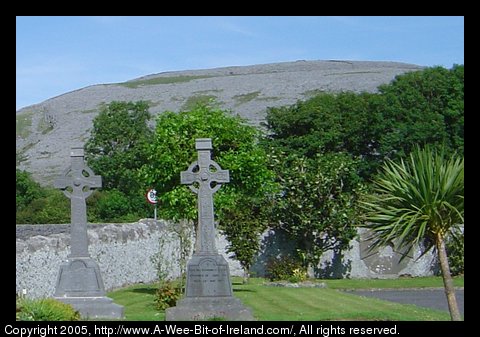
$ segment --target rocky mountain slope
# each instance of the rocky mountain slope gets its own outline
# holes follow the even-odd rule
[[[319,92],[360,91],[374,92],[379,85],[390,82],[395,76],[405,72],[422,69],[416,65],[392,62],[376,62],[327,60],[329,61],[302,61],[198,70],[168,72],[146,76],[122,83],[90,86],[61,95],[22,109],[16,112],[16,135],[17,167],[31,172],[35,178],[43,184],[50,184],[69,163],[69,150],[71,145],[84,142],[88,138],[93,119],[97,114],[101,106],[114,100],[136,101],[144,100],[150,103],[152,113],[156,114],[166,110],[177,111],[191,107],[197,102],[215,99],[221,108],[227,109],[246,118],[257,125],[264,120],[267,107],[279,106],[292,104],[301,99],[306,99]]]

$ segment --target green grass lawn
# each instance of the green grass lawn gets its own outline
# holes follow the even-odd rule
[[[406,305],[345,293],[337,289],[395,288],[424,287],[442,287],[442,280],[438,277],[430,277],[426,278],[406,278],[390,280],[325,280],[329,288],[292,288],[267,286],[264,279],[255,278],[250,280],[249,284],[241,284],[240,279],[234,278],[233,283],[234,295],[242,300],[245,305],[251,308],[257,320],[295,321],[308,320],[426,320],[449,320],[451,316],[446,312],[423,308],[412,305]],[[129,287],[112,292],[107,295],[125,307],[126,320],[137,321],[164,321],[164,312],[157,311],[154,306],[154,297],[156,286],[143,284]],[[456,286],[463,286],[463,277],[454,279]]]

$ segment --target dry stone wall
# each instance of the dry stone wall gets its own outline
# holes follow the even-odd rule
[[[152,282],[157,280],[157,264],[161,262],[163,270],[168,272],[168,277],[179,277],[180,238],[172,229],[173,224],[162,220],[154,221],[149,219],[127,224],[88,224],[89,250],[91,257],[97,261],[100,267],[106,290],[110,290],[131,284]],[[17,225],[16,252],[16,293],[24,293],[33,298],[53,296],[60,265],[69,255],[69,225]],[[397,277],[401,275],[420,276],[433,275],[437,269],[436,259],[431,252],[420,258],[420,249],[410,253],[410,257],[399,263],[399,254],[388,247],[375,254],[367,254],[357,239],[351,242],[351,249],[341,256],[330,251],[325,254],[319,266],[311,271],[312,276],[336,278],[346,277],[357,278],[374,278]],[[294,249],[282,233],[270,230],[263,233],[261,250],[252,269],[254,276],[265,276],[265,265],[268,260],[285,254]],[[228,260],[231,276],[242,276],[243,272],[239,263],[226,252],[228,242],[223,236],[216,234],[216,249]],[[364,235],[360,232],[360,239]]]

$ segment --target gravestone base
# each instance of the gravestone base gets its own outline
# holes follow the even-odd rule
[[[243,305],[240,300],[233,296],[228,263],[221,254],[202,253],[192,255],[187,265],[186,297],[178,301],[176,307],[166,309],[166,321],[188,321],[205,320],[217,318],[221,318],[226,320],[249,321],[255,320],[250,310]]]
[[[124,307],[120,305],[113,303],[112,299],[103,295],[102,297],[55,297],[55,299],[60,301],[64,303],[72,305],[74,309],[78,311],[83,319],[96,319],[100,318],[107,319],[120,319],[124,318]]]
[[[74,309],[78,311],[83,318],[123,318],[124,307],[114,303],[113,300],[105,296],[104,286],[99,267],[96,261],[88,257],[74,257],[69,259],[60,266],[60,271],[57,279],[57,283],[54,298],[65,303],[72,305]]]
[[[176,307],[166,309],[165,321],[203,321],[211,319],[223,319],[229,321],[253,321],[255,320],[249,308],[245,307],[238,298],[231,296],[227,296],[223,297],[187,297],[178,301]]]

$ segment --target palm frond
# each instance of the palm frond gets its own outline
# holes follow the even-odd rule
[[[446,158],[443,151],[434,151],[428,146],[422,149],[418,146],[407,159],[394,162],[388,159],[374,183],[373,193],[367,196],[361,204],[365,212],[365,220],[362,226],[371,229],[373,240],[372,247],[378,247],[394,243],[399,249],[420,243],[425,239],[435,240],[437,234],[444,236],[452,232],[452,228],[464,223],[464,159],[456,156]]]

